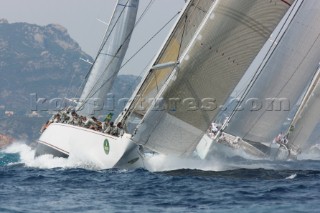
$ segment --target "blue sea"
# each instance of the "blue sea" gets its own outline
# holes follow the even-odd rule
[[[52,158],[51,155],[33,159],[34,151],[24,143],[15,143],[9,147],[0,151],[0,212],[140,212],[254,212],[267,212],[320,212],[320,152],[314,152],[295,161],[278,161],[253,159],[239,155],[226,155],[222,154],[209,161],[204,161],[193,159],[167,159],[163,162],[167,165],[152,171],[142,169],[130,170],[121,170],[115,169],[101,170],[93,165],[89,165],[67,159]]]

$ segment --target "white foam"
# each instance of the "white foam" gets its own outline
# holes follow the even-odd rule
[[[67,158],[69,159],[54,157],[51,155],[43,155],[35,158],[34,156],[35,154],[35,150],[34,150],[23,142],[15,142],[9,146],[5,149],[2,151],[5,153],[18,153],[20,156],[20,162],[16,162],[18,163],[22,163],[27,167],[31,167],[43,169],[64,168],[81,168],[93,170],[100,170],[95,165],[91,165],[85,162],[81,162],[81,160],[77,159]]]
[[[288,180],[292,179],[295,179],[297,175],[298,174],[293,174],[288,177],[284,179],[290,179]]]
[[[167,156],[159,154],[158,154],[151,156],[147,156],[144,160],[144,165],[146,169],[152,172],[156,172],[167,171],[183,169],[194,169],[206,171],[220,171],[227,170],[228,166],[221,163],[218,159],[214,160],[203,160],[193,157],[188,158],[172,157]]]
[[[187,158],[167,156],[159,154],[147,156],[144,160],[144,167],[151,172],[157,172],[184,169],[194,169],[206,171],[223,171],[242,168],[249,169],[256,169],[260,168],[269,169],[279,169],[282,165],[271,160],[267,160],[255,159],[249,156],[244,152],[240,150],[236,150],[225,146],[221,146],[211,155],[210,159],[202,160],[198,157],[194,156]],[[23,142],[16,142],[11,145],[2,151],[4,153],[18,153],[20,156],[20,163],[24,164],[26,167],[30,167],[43,169],[64,168],[62,169],[75,168],[79,168],[91,170],[101,170],[98,165],[93,165],[87,162],[83,162],[82,159],[78,159],[71,156],[67,159],[54,157],[50,155],[45,155],[34,158],[35,150]],[[307,159],[320,160],[320,144],[311,148],[308,153],[303,153],[298,160],[303,160]]]
[[[303,151],[299,156],[298,154],[298,160],[320,160],[320,144],[316,144],[314,145],[307,150]]]

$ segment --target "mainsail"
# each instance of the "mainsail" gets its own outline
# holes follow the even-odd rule
[[[210,6],[214,0],[191,0],[184,9],[182,14],[180,14],[180,17],[165,43],[163,47],[155,60],[152,66],[173,62],[177,62],[180,56],[187,46],[191,40],[196,30],[206,14],[207,10]],[[154,98],[170,75],[174,68],[169,66],[162,69],[157,69],[157,70],[150,68],[149,72],[148,72],[140,86],[136,92],[133,102],[130,104],[128,112],[130,113],[130,120],[134,117],[142,118],[151,105]]]
[[[290,108],[293,104],[297,103],[306,86],[312,79],[317,69],[318,63],[320,59],[320,26],[317,24],[320,19],[320,2],[316,0],[298,0],[299,4],[299,8],[295,11],[295,14],[283,35],[267,61],[263,65],[261,72],[246,95],[242,107],[234,115],[231,120],[229,125],[225,131],[233,135],[238,136],[247,141],[260,142],[271,142],[281,131],[285,131],[290,123],[290,116],[293,112]]]
[[[92,67],[87,81],[80,98],[80,101],[77,108],[80,114],[87,115],[98,114],[102,109],[105,97],[111,88],[115,78],[118,73],[125,54],[127,50],[134,27],[138,8],[139,0],[118,0],[118,2],[100,48],[98,54]]]
[[[171,60],[178,60],[180,64],[174,69],[167,70],[162,80],[161,85],[157,84],[158,88],[151,96],[157,98],[144,116],[133,139],[137,143],[141,144],[150,149],[164,154],[187,155],[193,151],[211,122],[218,112],[218,107],[224,103],[274,29],[290,6],[293,1],[245,0],[217,0],[210,2],[210,6],[204,7],[201,16],[197,20],[200,24],[198,28],[192,31],[184,49],[180,50]],[[152,81],[146,81],[142,87],[147,94]],[[158,82],[151,71],[148,75],[154,79],[153,84]],[[171,46],[171,51],[177,51],[177,47]],[[208,3],[208,1],[191,1],[201,3]],[[165,46],[163,52],[167,51],[169,46]],[[187,28],[184,33],[188,32]]]

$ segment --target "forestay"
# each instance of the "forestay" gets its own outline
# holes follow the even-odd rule
[[[81,111],[78,113],[85,115],[99,114],[101,112],[106,95],[110,90],[114,81],[114,80],[118,73],[129,43],[134,27],[138,8],[139,0],[118,0],[118,2],[100,48],[98,54],[92,67],[87,81],[80,98],[80,102],[76,108]]]
[[[184,53],[179,59],[180,65],[171,74],[158,96],[159,100],[147,113],[141,123],[133,140],[138,143],[144,145],[150,149],[164,154],[187,155],[192,152],[218,111],[218,106],[223,104],[272,32],[290,6],[290,1],[248,0],[217,0],[212,3],[207,14]]]
[[[191,0],[185,8],[174,28],[155,61],[152,65],[157,65],[166,63],[171,62],[176,62],[181,54],[189,43],[198,27],[201,22],[206,14],[208,9],[214,0]],[[133,101],[130,105],[128,112],[131,112],[130,118],[138,116],[136,117],[142,118],[151,105],[154,98],[166,81],[174,68],[175,67],[166,67],[168,68],[154,70],[150,69],[135,96]]]
[[[311,80],[315,73],[320,59],[320,25],[318,23],[320,19],[320,2],[316,0],[303,0],[296,13],[281,39],[266,63],[265,63],[261,72],[246,96],[242,105],[232,118],[228,127],[225,131],[233,135],[241,137],[245,140],[257,142],[271,142],[281,131],[285,131],[290,123],[292,112],[292,106],[298,102],[306,87]]]

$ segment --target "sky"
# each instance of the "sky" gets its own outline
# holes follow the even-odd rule
[[[8,19],[9,23],[24,22],[44,26],[50,24],[59,24],[65,27],[70,35],[81,47],[84,52],[95,58],[103,37],[104,33],[106,29],[106,25],[96,19],[99,19],[109,23],[117,0],[0,0],[0,18]],[[185,0],[154,0],[153,5],[137,27],[132,37],[131,42],[124,62],[128,59],[179,11],[181,11],[185,4]],[[158,51],[163,43],[174,23],[174,20],[136,57],[121,70],[119,74],[131,74],[140,75]],[[151,0],[140,0],[138,18],[144,9]]]

